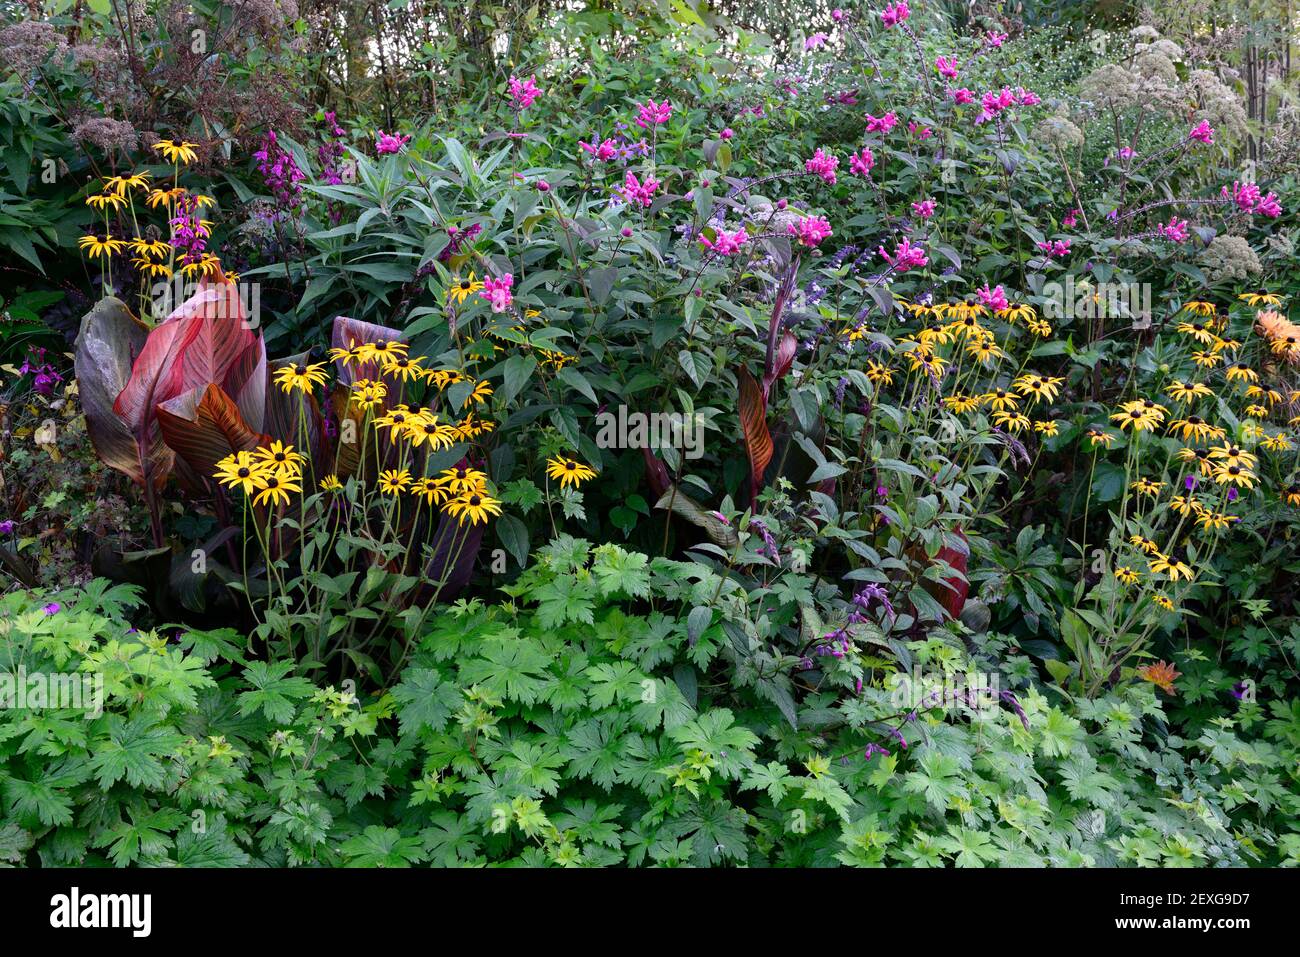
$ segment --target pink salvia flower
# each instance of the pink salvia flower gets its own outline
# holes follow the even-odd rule
[[[1197,126],[1193,127],[1189,134],[1189,139],[1199,142],[1205,145],[1212,145],[1214,141],[1215,132],[1208,122],[1203,119]]]
[[[881,16],[882,23],[885,28],[890,28],[906,20],[910,17],[910,10],[905,0],[898,0],[900,1],[889,5],[882,11]]]
[[[921,247],[912,245],[909,240],[904,239],[896,246],[892,256],[886,252],[883,246],[878,248],[879,255],[892,266],[895,272],[901,273],[913,268],[919,268],[928,264],[928,258],[925,252]]]
[[[1259,188],[1253,183],[1247,183],[1243,184],[1235,180],[1230,194],[1226,185],[1222,189],[1221,194],[1224,199],[1232,199],[1241,210],[1252,214],[1261,198]]]
[[[1062,226],[1065,228],[1073,228],[1077,223],[1077,218],[1080,212],[1077,208],[1073,208],[1062,218]]]
[[[809,216],[794,223],[790,223],[787,230],[790,235],[797,237],[800,244],[809,247],[814,247],[833,234],[829,223],[826,219],[816,216]]]
[[[643,104],[638,104],[638,115],[635,121],[638,127],[643,129],[653,125],[661,125],[667,123],[671,117],[672,107],[667,98],[661,103],[657,103],[653,99],[649,99]]]
[[[1175,242],[1181,242],[1186,241],[1189,235],[1188,228],[1188,221],[1184,219],[1179,219],[1175,216],[1171,216],[1169,222],[1158,227],[1157,232],[1163,237]]]
[[[375,145],[377,154],[397,154],[411,138],[409,135],[403,136],[389,133],[379,130]]]
[[[1048,258],[1062,258],[1070,253],[1071,243],[1069,239],[1046,242],[1040,242],[1036,244],[1038,249]]]
[[[987,282],[977,292],[979,302],[995,312],[1007,309],[1009,304],[1002,284],[990,289]]]
[[[865,177],[869,177],[871,170],[875,164],[875,158],[870,148],[863,148],[860,153],[850,154],[850,171],[855,174]]]
[[[867,122],[866,131],[871,132],[889,133],[897,123],[898,119],[895,112],[891,111],[880,117],[867,113],[865,117]]]
[[[1000,33],[991,30],[986,33],[986,41],[987,45],[995,49],[1000,48],[1008,38],[1007,34]]]
[[[834,155],[825,153],[821,148],[815,150],[814,156],[805,162],[805,169],[807,173],[818,175],[827,183],[833,185],[837,182],[836,170],[840,161]]]
[[[485,277],[483,281],[484,288],[479,293],[480,297],[488,301],[494,313],[501,313],[507,310],[512,304],[512,294],[513,276],[509,272],[499,278]]]
[[[805,50],[813,50],[818,49],[825,45],[829,39],[828,35],[822,32],[818,32],[811,35],[805,39]]]
[[[922,219],[928,219],[933,216],[936,208],[936,201],[932,199],[926,199],[919,202],[915,202],[911,204],[911,208],[914,214]]]
[[[974,92],[966,88],[959,88],[951,91],[951,95],[956,105],[963,105],[973,102],[975,98]]]
[[[517,110],[521,111],[529,108],[543,92],[536,86],[535,77],[530,77],[525,81],[521,81],[512,75],[508,83],[510,95]]]
[[[1280,216],[1283,210],[1278,198],[1274,192],[1270,192],[1258,201],[1255,211],[1270,218],[1276,218]]]
[[[955,57],[946,57],[941,55],[936,58],[935,62],[935,66],[939,74],[947,79],[955,79],[958,74],[957,70],[958,62]]]
[[[642,183],[632,172],[628,171],[625,177],[624,185],[617,191],[618,195],[629,204],[638,204],[643,207],[649,207],[653,200],[654,194],[660,185],[659,181],[648,175]]]
[[[730,256],[736,254],[747,243],[749,238],[745,229],[743,228],[731,233],[720,230],[716,232],[716,240],[710,241],[706,236],[700,235],[699,242],[703,247],[723,256]]]
[[[579,141],[579,148],[600,161],[607,162],[616,157],[618,148],[616,143],[610,139],[606,139],[597,144],[594,138],[590,143]]]

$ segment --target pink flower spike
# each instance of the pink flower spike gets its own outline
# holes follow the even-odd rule
[[[816,246],[822,241],[832,235],[832,231],[828,221],[823,217],[809,216],[796,222],[790,223],[787,228],[789,234],[798,238],[799,243],[810,248]]]
[[[512,75],[509,80],[508,85],[511,98],[517,110],[522,111],[530,107],[542,93],[541,89],[536,86],[535,77],[530,77],[525,81],[521,81]]]
[[[723,256],[730,256],[736,254],[747,243],[749,238],[745,229],[743,228],[731,233],[720,230],[716,232],[716,239],[711,241],[704,235],[699,236],[699,242],[703,247]]]
[[[890,28],[906,20],[910,17],[910,10],[905,0],[898,0],[898,2],[889,5],[882,11],[881,16],[882,23],[885,28]]]
[[[806,50],[813,50],[818,49],[825,45],[830,38],[828,34],[821,32],[817,32],[806,38],[804,46]]]
[[[1009,304],[1002,284],[990,289],[986,281],[981,289],[977,291],[979,302],[995,312],[1007,309]]]
[[[1008,38],[1007,34],[1000,33],[991,30],[986,33],[986,41],[987,45],[995,49],[1000,48]]]
[[[638,115],[635,121],[638,127],[643,129],[653,125],[661,125],[667,123],[671,117],[672,107],[667,98],[661,103],[657,103],[653,99],[649,99],[643,104],[638,104]]]
[[[932,199],[926,199],[919,202],[915,202],[911,204],[911,208],[914,214],[922,219],[928,219],[932,217],[936,208],[936,201]]]
[[[971,90],[964,88],[951,90],[951,95],[956,105],[963,105],[973,102],[975,98],[975,94]]]
[[[958,62],[955,57],[946,57],[942,55],[936,58],[935,63],[936,69],[940,75],[947,79],[955,79],[958,74],[957,68]]]
[[[506,273],[499,278],[485,277],[483,281],[484,288],[479,293],[480,297],[488,301],[494,313],[501,313],[507,310],[512,304],[512,293],[513,277],[511,273]]]
[[[1171,216],[1169,223],[1157,227],[1157,232],[1163,237],[1172,241],[1180,243],[1186,241],[1189,235],[1188,228],[1188,221],[1184,219],[1180,220],[1175,216]]]
[[[865,117],[867,123],[866,132],[878,132],[887,134],[894,128],[898,121],[897,114],[891,110],[879,118],[869,113]]]
[[[1073,228],[1077,223],[1077,218],[1080,212],[1077,208],[1073,208],[1062,218],[1062,226],[1065,228]]]
[[[854,174],[859,175],[865,178],[870,176],[870,173],[875,164],[875,158],[870,148],[864,147],[860,153],[855,153],[850,155],[850,171]]]
[[[392,134],[379,130],[375,145],[377,154],[395,154],[401,151],[404,145],[410,141],[411,137]]]
[[[912,245],[909,240],[904,239],[896,246],[892,256],[886,252],[883,246],[878,248],[879,255],[892,266],[895,272],[901,273],[913,268],[919,268],[928,264],[928,258],[925,252],[921,247]]]
[[[805,162],[805,172],[819,176],[829,184],[834,185],[837,181],[836,172],[839,162],[838,158],[831,154],[827,154],[819,147],[815,152],[813,157]]]
[[[1193,127],[1189,134],[1189,139],[1199,142],[1205,145],[1212,145],[1214,141],[1215,132],[1208,122],[1203,119],[1197,126]]]

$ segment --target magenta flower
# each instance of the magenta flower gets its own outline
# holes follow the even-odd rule
[[[723,129],[720,134],[720,138],[725,141],[731,140],[734,136],[734,131],[729,127]]]
[[[0,522],[0,534],[11,534],[16,526],[13,520],[5,520]]]
[[[638,115],[635,121],[637,126],[643,129],[653,125],[661,125],[667,123],[672,113],[672,106],[666,98],[662,103],[657,103],[653,99],[649,99],[643,104],[638,104]]]
[[[1215,130],[1209,125],[1208,121],[1202,120],[1197,126],[1193,127],[1189,134],[1189,139],[1199,142],[1205,145],[1212,145],[1214,142]]]
[[[946,57],[941,55],[936,58],[935,63],[936,69],[940,75],[947,79],[955,79],[958,74],[958,62],[955,57]]]
[[[805,50],[811,50],[818,49],[825,45],[829,39],[829,35],[822,32],[818,32],[811,35],[805,39]]]
[[[643,207],[649,207],[653,200],[654,194],[660,185],[659,181],[648,175],[642,183],[632,172],[628,171],[625,177],[624,185],[616,190],[616,194],[629,204],[637,204]]]
[[[996,49],[1001,47],[1008,38],[1008,34],[999,33],[990,29],[986,34],[986,44],[991,47]]]
[[[912,212],[921,219],[928,219],[933,216],[936,208],[936,201],[932,199],[926,199],[919,202],[915,202],[911,204]]]
[[[698,240],[701,245],[719,255],[728,256],[736,254],[747,243],[749,238],[745,229],[743,228],[730,233],[720,230],[716,231],[716,240],[710,241],[707,236],[701,235]]]
[[[58,613],[61,609],[61,605],[56,602],[50,602],[42,607],[43,612],[48,616]]]
[[[1062,220],[1062,226],[1065,228],[1073,228],[1077,223],[1077,218],[1080,212],[1077,208],[1070,209]]]
[[[951,91],[951,95],[956,105],[963,105],[973,102],[975,98],[974,92],[966,88],[959,88]]]
[[[1244,184],[1234,180],[1230,194],[1227,186],[1222,187],[1221,196],[1225,199],[1231,199],[1244,212],[1253,213],[1261,198],[1259,189],[1257,185],[1249,182]]]
[[[591,155],[597,160],[606,162],[616,158],[618,151],[618,145],[611,139],[605,139],[597,144],[594,138],[590,143],[579,141],[579,146],[581,150]]]
[[[806,160],[805,169],[807,173],[819,175],[825,182],[832,185],[836,184],[836,170],[840,161],[834,155],[825,153],[822,149],[818,148],[811,159]]]
[[[878,248],[878,252],[882,259],[891,265],[896,272],[901,273],[913,268],[920,268],[928,264],[928,258],[925,252],[921,247],[912,245],[907,238],[898,243],[892,255],[886,252],[883,246]]]
[[[816,216],[809,216],[796,222],[790,223],[787,228],[789,234],[797,237],[800,244],[809,247],[814,247],[833,234],[829,223],[825,218]]]
[[[990,290],[987,280],[981,289],[977,291],[978,298],[981,303],[995,312],[1001,311],[1010,307],[1002,284]]]
[[[975,121],[977,125],[985,123],[993,119],[1003,111],[1015,104],[1018,96],[1008,88],[1004,86],[1000,92],[987,91],[981,97],[982,112],[978,115]]]
[[[869,113],[865,115],[866,123],[866,132],[879,132],[883,134],[889,133],[898,122],[897,116],[895,112],[891,111],[880,117],[876,117]]]
[[[925,140],[929,138],[933,135],[930,127],[919,127],[917,123],[909,121],[908,125],[908,129],[911,134],[917,135],[920,140]]]
[[[831,12],[831,17],[833,21],[837,23],[842,22],[845,16],[845,12],[840,8],[834,8]]]
[[[1255,211],[1270,218],[1276,218],[1280,216],[1283,210],[1276,193],[1270,192],[1260,199],[1256,207]]]
[[[870,148],[864,147],[860,153],[855,153],[850,155],[850,169],[852,173],[868,178],[870,173],[875,164],[875,158]]]
[[[379,130],[375,146],[377,154],[397,154],[412,137],[406,135],[392,134]]]
[[[898,0],[898,2],[889,5],[882,11],[881,16],[882,23],[885,28],[890,28],[906,20],[910,17],[910,11],[905,0]]]
[[[1046,242],[1040,242],[1036,244],[1037,248],[1048,258],[1062,258],[1066,256],[1070,253],[1071,243],[1069,239]]]
[[[506,273],[499,278],[485,277],[483,281],[484,288],[479,293],[480,297],[488,301],[494,313],[501,313],[507,310],[512,304],[512,293],[513,277],[511,273]]]
[[[1169,222],[1158,227],[1157,232],[1163,237],[1175,242],[1185,242],[1189,236],[1188,227],[1188,221],[1184,219],[1180,220],[1175,216],[1171,216]]]
[[[521,112],[531,106],[542,95],[542,90],[536,86],[535,77],[530,77],[525,81],[521,81],[512,75],[508,83],[510,96],[516,109]]]

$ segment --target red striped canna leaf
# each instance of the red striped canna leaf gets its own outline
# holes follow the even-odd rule
[[[748,371],[742,367],[737,376],[739,388],[738,411],[751,469],[752,497],[756,500],[763,484],[763,476],[773,455],[773,442],[766,421],[766,402],[761,388]]]

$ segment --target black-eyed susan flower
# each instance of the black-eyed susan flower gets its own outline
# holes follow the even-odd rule
[[[463,525],[467,519],[473,524],[486,523],[491,515],[501,515],[500,502],[483,492],[471,492],[451,499],[443,507],[444,511],[456,518],[459,524]]]
[[[1211,448],[1209,454],[1211,458],[1225,465],[1239,465],[1254,469],[1258,463],[1258,457],[1236,445],[1224,445]]]
[[[1033,318],[1026,321],[1026,328],[1033,334],[1041,338],[1046,338],[1052,334],[1052,326],[1045,320],[1041,318]]]
[[[1197,517],[1196,521],[1204,530],[1216,530],[1229,527],[1233,521],[1233,517],[1223,513],[1206,509],[1201,512]]]
[[[874,359],[868,361],[865,374],[870,382],[875,385],[883,385],[887,386],[892,384],[894,375],[893,370],[888,366]]]
[[[588,466],[568,457],[558,456],[547,460],[547,476],[559,482],[562,488],[571,485],[576,488],[583,482],[595,477],[596,473]]]
[[[1101,446],[1109,449],[1116,439],[1115,435],[1100,429],[1094,428],[1087,429],[1086,436],[1090,443],[1090,447],[1094,449]]]
[[[995,411],[993,415],[994,424],[1001,428],[1013,433],[1018,433],[1031,427],[1031,420],[1024,414],[1012,411]]]
[[[1257,477],[1253,472],[1241,465],[1217,465],[1213,471],[1213,477],[1216,483],[1221,485],[1230,484],[1248,489],[1252,489]]]
[[[409,344],[396,340],[379,339],[375,341],[362,344],[360,348],[364,361],[379,360],[382,366],[393,357],[407,355],[409,348]]]
[[[1260,442],[1261,447],[1271,452],[1277,452],[1288,451],[1293,447],[1288,437],[1283,433],[1279,432],[1265,437]]]
[[[255,505],[264,505],[269,503],[275,505],[288,504],[291,498],[291,493],[301,493],[301,488],[296,475],[276,472],[268,470],[260,474],[255,486],[259,489],[253,500]]]
[[[102,237],[92,234],[79,237],[78,246],[91,258],[108,258],[122,253],[127,246],[127,242],[107,235]]]
[[[1281,296],[1261,290],[1257,292],[1242,293],[1237,296],[1238,300],[1245,302],[1252,307],[1258,307],[1262,305],[1275,306],[1280,305],[1281,301]]]
[[[1034,430],[1039,434],[1048,437],[1053,437],[1057,435],[1059,431],[1059,423],[1053,420],[1044,421],[1035,420],[1033,423]]]
[[[1168,598],[1161,594],[1155,594],[1153,598],[1154,603],[1165,611],[1170,612],[1175,611],[1175,604]]]
[[[368,382],[364,385],[360,385],[360,379],[351,389],[350,399],[351,403],[362,409],[372,409],[381,406],[387,394],[387,386],[381,382]]]
[[[322,386],[329,380],[323,363],[306,364],[302,363],[291,363],[283,366],[276,370],[274,378],[284,393],[288,394],[296,389],[303,392],[311,392],[317,386]]]
[[[1129,543],[1143,552],[1148,555],[1159,555],[1159,546],[1154,541],[1139,534],[1134,534],[1129,537]]]
[[[1013,383],[1013,388],[1018,392],[1027,397],[1031,396],[1036,400],[1041,400],[1049,402],[1055,401],[1063,378],[1044,376],[1031,373],[1027,373],[1018,377]]]
[[[1175,331],[1189,336],[1203,345],[1210,345],[1218,339],[1209,323],[1197,320],[1179,322]]]
[[[171,254],[172,248],[169,244],[157,239],[149,240],[141,238],[133,238],[128,244],[132,252],[138,256],[161,260],[167,259]]]
[[[943,405],[951,411],[958,414],[963,414],[979,408],[981,401],[979,397],[973,397],[960,393],[942,398]]]
[[[440,370],[429,370],[426,374],[427,379],[440,390],[444,390],[449,386],[468,381],[468,376],[460,370],[438,369]]]
[[[320,486],[323,491],[334,493],[341,491],[344,486],[336,474],[331,473],[323,478],[320,483]]]
[[[1000,318],[1012,323],[1019,321],[1028,321],[1036,318],[1036,313],[1032,306],[1025,304],[1012,304],[1005,308],[996,311],[995,315]]]
[[[1258,382],[1259,375],[1254,369],[1242,362],[1238,362],[1228,366],[1225,370],[1225,375],[1228,381],[1246,381],[1252,383]]]
[[[451,497],[451,493],[449,489],[439,486],[434,478],[425,476],[414,480],[410,488],[410,492],[418,497],[423,497],[426,504],[440,503]]]
[[[148,181],[151,175],[147,170],[126,176],[118,175],[104,178],[104,192],[112,191],[120,196],[124,196],[129,188],[149,189]]]
[[[251,495],[257,490],[259,478],[269,469],[265,464],[255,459],[251,451],[241,450],[235,452],[219,461],[214,475],[222,485],[232,489],[238,488],[246,495]]]
[[[1220,440],[1225,436],[1223,429],[1213,426],[1199,416],[1190,415],[1183,419],[1172,420],[1169,424],[1168,434],[1181,434],[1182,441],[1187,441],[1193,438],[1199,441],[1204,441],[1213,439]]]
[[[1244,410],[1247,415],[1257,418],[1267,418],[1269,414],[1269,409],[1265,406],[1257,404],[1251,404],[1246,406]]]
[[[131,259],[131,265],[139,271],[145,278],[166,278],[172,274],[172,269],[165,262],[154,262],[141,256]]]
[[[1282,501],[1288,505],[1295,507],[1300,507],[1300,483],[1292,483],[1280,490],[1280,497]]]
[[[1202,300],[1191,300],[1184,304],[1183,309],[1193,314],[1203,316],[1212,316],[1216,313],[1216,308],[1214,304],[1210,302]]]
[[[980,397],[980,401],[995,411],[1013,411],[1017,408],[1019,400],[1014,393],[1006,389],[998,388]]]
[[[470,412],[454,426],[460,439],[468,441],[481,435],[493,432],[497,426],[493,420],[484,419],[474,413]]]
[[[267,468],[275,470],[277,474],[297,474],[306,460],[303,455],[295,451],[293,445],[287,445],[278,440],[273,440],[269,447],[259,447],[253,453],[256,460],[264,464]]]
[[[413,419],[405,428],[405,435],[416,449],[427,443],[431,449],[437,450],[451,448],[460,438],[460,433],[456,427],[448,423],[441,422],[436,414],[426,413],[417,421]]]
[[[973,297],[962,301],[949,304],[943,307],[945,316],[963,322],[967,320],[976,320],[980,317],[988,314],[988,308]],[[974,326],[978,327],[978,322],[974,322]]]
[[[378,479],[378,487],[383,494],[398,495],[412,483],[412,478],[408,469],[388,469],[380,472]]]
[[[489,398],[493,395],[493,390],[489,382],[485,380],[477,381],[467,398],[478,404],[486,403]]]
[[[1198,351],[1193,353],[1191,357],[1193,362],[1197,365],[1204,368],[1210,368],[1219,364],[1222,360],[1222,356],[1212,351]]]
[[[967,353],[983,365],[989,365],[1001,358],[1005,357],[1006,353],[991,339],[970,340],[966,347]]]
[[[1171,509],[1181,515],[1200,515],[1206,508],[1190,494],[1179,494],[1171,498],[1168,504]]]
[[[91,195],[86,198],[85,204],[103,212],[109,207],[115,210],[120,208],[127,203],[124,197],[115,192],[106,192],[104,193]]]
[[[194,148],[197,144],[184,141],[161,139],[151,147],[156,151],[160,152],[168,162],[188,164],[196,161],[197,155]]]
[[[1120,411],[1110,416],[1111,420],[1118,423],[1121,430],[1130,429],[1135,432],[1152,431],[1160,424],[1161,418],[1156,414],[1143,408],[1140,403],[1127,403]]]
[[[1130,484],[1130,488],[1141,496],[1153,497],[1157,497],[1164,486],[1163,482],[1156,481],[1149,478],[1143,477]]]
[[[426,373],[421,364],[424,360],[420,357],[412,358],[406,355],[386,353],[382,359],[381,364],[384,374],[399,379],[403,382],[408,382],[424,378]]]
[[[1151,574],[1166,574],[1170,581],[1176,582],[1182,579],[1190,581],[1194,578],[1193,570],[1185,563],[1158,552],[1151,559],[1149,563]]]
[[[374,419],[374,426],[379,430],[387,429],[390,444],[396,444],[399,438],[409,438],[408,430],[424,421],[426,414],[422,411],[416,411],[404,404],[400,404],[393,407],[384,415]]]
[[[1119,566],[1114,571],[1115,578],[1125,585],[1130,585],[1134,584],[1140,580],[1140,574],[1129,566]]]
[[[1185,403],[1192,402],[1201,397],[1209,397],[1213,395],[1212,390],[1206,385],[1202,383],[1185,383],[1180,380],[1176,380],[1166,389],[1166,393],[1171,399]]]
[[[165,190],[156,188],[150,191],[145,201],[147,206],[151,209],[156,209],[160,206],[169,208],[185,196],[187,191],[183,188],[178,187]]]
[[[1241,431],[1243,439],[1253,441],[1257,441],[1263,438],[1266,434],[1266,430],[1260,425],[1249,420],[1241,424]]]
[[[487,475],[481,471],[468,467],[457,467],[444,470],[434,481],[439,487],[447,489],[454,496],[476,491],[487,491]]]
[[[472,271],[467,278],[454,279],[448,289],[446,297],[448,302],[454,302],[459,305],[464,303],[466,299],[480,292],[484,287],[482,282],[476,280],[476,275]]]
[[[345,347],[330,348],[328,355],[331,360],[342,363],[345,367],[362,364],[366,361],[362,344],[352,341]]]

